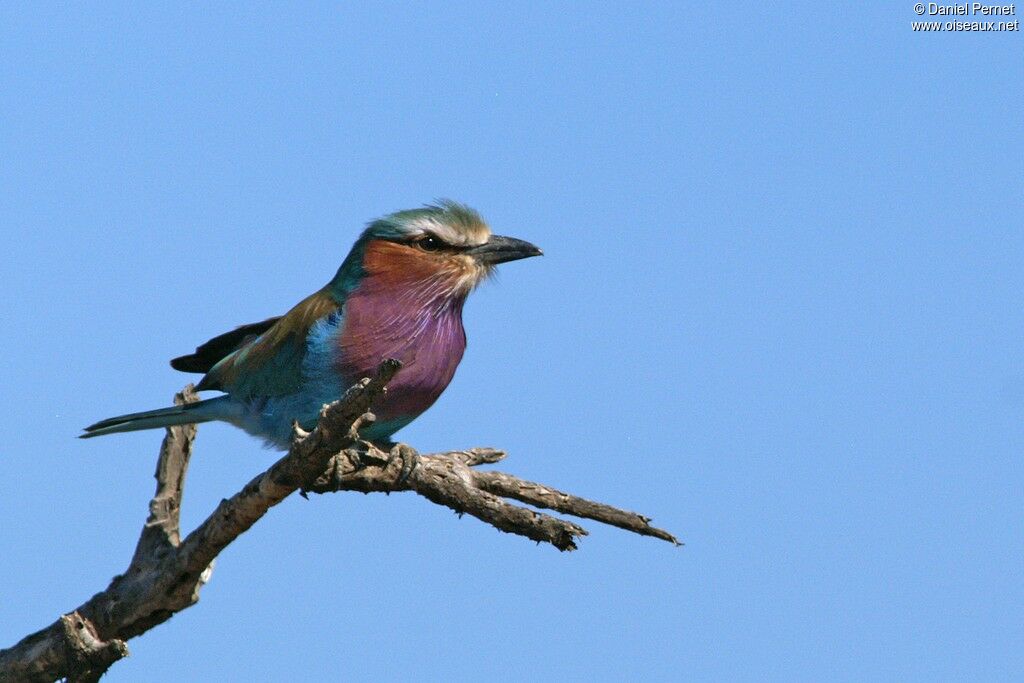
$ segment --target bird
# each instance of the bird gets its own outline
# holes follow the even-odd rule
[[[468,294],[492,274],[498,264],[541,255],[543,251],[528,241],[494,234],[476,210],[453,200],[440,200],[420,208],[398,211],[369,222],[331,280],[282,316],[244,325],[214,338],[170,362],[176,370],[205,374],[195,387],[197,391],[221,391],[222,395],[189,404],[115,416],[86,427],[80,438],[214,421],[226,422],[262,439],[268,447],[286,451],[291,445],[295,423],[307,432],[315,428],[322,407],[340,398],[347,388],[364,377],[373,376],[380,363],[389,358],[402,362],[402,369],[371,407],[377,419],[361,429],[360,436],[368,441],[388,443],[391,436],[427,410],[450,384],[467,344],[461,316]]]

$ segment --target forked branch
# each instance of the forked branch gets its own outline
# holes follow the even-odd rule
[[[210,516],[182,541],[180,537],[179,514],[186,473],[197,428],[193,425],[169,427],[163,442],[156,470],[157,488],[129,568],[105,589],[43,629],[0,652],[0,683],[50,681],[65,678],[73,682],[97,680],[114,662],[128,655],[125,641],[152,628],[195,603],[219,553],[275,505],[295,491],[322,493],[341,491],[382,492],[413,491],[435,503],[475,517],[500,530],[550,544],[563,551],[576,549],[576,540],[588,533],[579,525],[532,508],[542,508],[596,521],[680,545],[673,535],[651,526],[647,517],[568,494],[501,472],[475,470],[476,466],[495,463],[506,457],[502,451],[486,448],[422,455],[403,443],[386,449],[358,438],[359,428],[374,419],[368,409],[402,365],[396,361],[385,361],[374,378],[360,380],[337,402],[323,407],[317,427],[307,434],[298,428],[290,452],[217,507]],[[191,385],[175,397],[177,404],[198,400]]]

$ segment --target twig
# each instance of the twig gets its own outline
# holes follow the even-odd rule
[[[327,472],[308,487],[309,491],[320,493],[343,491],[380,492],[413,491],[436,503],[478,518],[501,530],[551,544],[563,551],[576,549],[575,539],[588,534],[586,530],[576,524],[527,508],[509,503],[506,498],[580,517],[594,520],[681,545],[673,535],[649,525],[649,518],[569,494],[501,472],[473,470],[476,465],[496,463],[506,456],[502,451],[482,448],[420,456],[407,445],[400,444],[385,453],[372,444],[361,442],[358,449],[349,449],[338,454]],[[416,462],[412,475],[402,482],[399,475],[404,459],[414,458]]]

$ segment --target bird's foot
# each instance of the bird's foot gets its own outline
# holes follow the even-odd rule
[[[406,444],[399,443],[394,445],[390,450],[386,468],[397,459],[401,459],[401,467],[399,475],[394,484],[391,490],[397,490],[404,487],[416,469],[419,463],[419,454],[415,449]]]
[[[351,464],[353,473],[366,468],[370,464],[364,456],[365,452],[358,444],[357,446],[344,449],[343,453],[346,455]]]
[[[374,444],[362,438],[359,433],[360,429],[372,425],[376,419],[375,415],[371,412],[366,412],[356,419],[350,427],[347,436],[352,445],[344,450],[350,461],[354,471],[359,471],[371,465],[379,465],[388,462],[371,456],[369,452],[374,448]]]

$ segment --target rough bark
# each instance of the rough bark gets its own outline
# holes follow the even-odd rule
[[[294,443],[288,453],[231,497],[222,501],[204,522],[183,540],[180,536],[179,512],[196,426],[187,425],[168,428],[160,450],[156,473],[157,485],[148,516],[127,571],[114,577],[107,588],[45,628],[0,651],[0,682],[47,682],[65,678],[71,682],[97,681],[115,661],[128,655],[127,640],[153,628],[198,601],[200,588],[209,580],[216,556],[276,504],[297,490],[303,495],[341,491],[381,492],[412,491],[433,502],[473,516],[503,531],[516,534],[568,551],[576,549],[576,540],[588,533],[577,524],[513,503],[509,500],[601,522],[680,545],[673,535],[651,526],[646,517],[569,494],[501,472],[474,470],[476,466],[495,463],[506,457],[503,452],[485,447],[423,456],[403,443],[386,450],[359,438],[358,429],[374,419],[367,409],[401,367],[397,361],[383,362],[375,378],[359,381],[338,401],[323,408],[317,428],[307,434],[296,426]],[[175,397],[177,403],[194,402],[197,398],[191,384]]]

